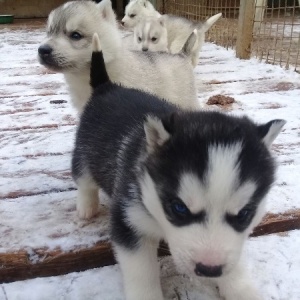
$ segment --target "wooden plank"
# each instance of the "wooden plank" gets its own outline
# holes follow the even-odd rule
[[[34,252],[39,258],[43,258],[42,262],[32,263],[29,259],[29,254],[25,251],[20,251],[16,253],[5,253],[0,254],[0,283],[5,283],[39,277],[53,276],[66,274],[72,272],[77,272],[99,267],[115,264],[115,260],[111,245],[108,241],[98,243],[94,246],[87,249],[78,249],[68,252],[63,252],[60,250],[48,251],[44,249],[38,249]],[[256,227],[251,235],[253,237],[274,233],[284,232],[297,229],[300,229],[300,210],[295,210],[280,214],[267,214],[261,223]],[[158,252],[159,256],[170,255],[166,244],[161,244]]]

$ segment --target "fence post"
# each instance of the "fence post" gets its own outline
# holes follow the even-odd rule
[[[236,57],[243,59],[249,59],[251,55],[251,46],[253,35],[253,26],[254,20],[255,4],[256,0],[240,0],[239,18],[238,23],[238,27],[236,47]]]

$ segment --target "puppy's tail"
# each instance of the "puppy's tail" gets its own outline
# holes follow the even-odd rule
[[[194,29],[183,46],[182,50],[181,52],[187,56],[191,56],[192,53],[197,40],[197,36],[198,32],[197,29]]]
[[[215,15],[206,20],[204,23],[199,24],[199,26],[197,26],[199,31],[202,31],[200,32],[204,33],[209,30],[212,26],[222,15],[222,13],[219,13]]]
[[[93,89],[94,89],[101,84],[103,84],[110,81],[109,77],[107,73],[102,51],[98,34],[94,33],[92,41],[92,55],[90,73],[90,84]]]

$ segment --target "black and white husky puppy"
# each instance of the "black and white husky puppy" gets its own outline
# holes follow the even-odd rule
[[[198,278],[211,278],[218,285],[220,293],[226,300],[257,300],[261,298],[241,268],[240,255],[244,242],[252,230],[260,221],[264,212],[265,197],[274,181],[275,164],[269,149],[285,123],[283,120],[274,120],[258,126],[246,117],[236,117],[216,112],[193,112],[185,111],[165,101],[141,91],[120,86],[111,82],[106,72],[99,40],[95,34],[93,38],[93,54],[91,70],[91,83],[94,91],[82,114],[77,134],[72,164],[74,178],[78,186],[78,194],[77,207],[80,217],[87,218],[94,216],[98,208],[98,188],[103,189],[111,199],[111,237],[117,259],[120,264],[124,279],[124,287],[127,300],[162,300],[163,296],[159,277],[159,266],[157,260],[157,248],[160,240],[165,240],[168,244],[175,263],[179,271]]]

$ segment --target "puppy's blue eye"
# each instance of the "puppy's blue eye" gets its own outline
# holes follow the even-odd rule
[[[130,18],[134,18],[136,15],[137,14],[133,14],[129,15]]]
[[[243,222],[247,221],[248,219],[251,215],[252,211],[249,209],[245,208],[245,209],[240,210],[236,217],[238,221],[242,223]]]
[[[73,32],[70,34],[70,38],[74,40],[80,40],[82,37],[83,36],[79,33],[77,32]]]
[[[142,38],[140,37],[138,37],[138,42],[141,42],[142,40]]]
[[[154,42],[158,39],[156,37],[152,37],[151,40],[153,42]]]
[[[185,204],[181,202],[177,202],[177,201],[173,203],[172,204],[172,209],[175,214],[178,214],[182,216],[187,215],[189,211]]]

